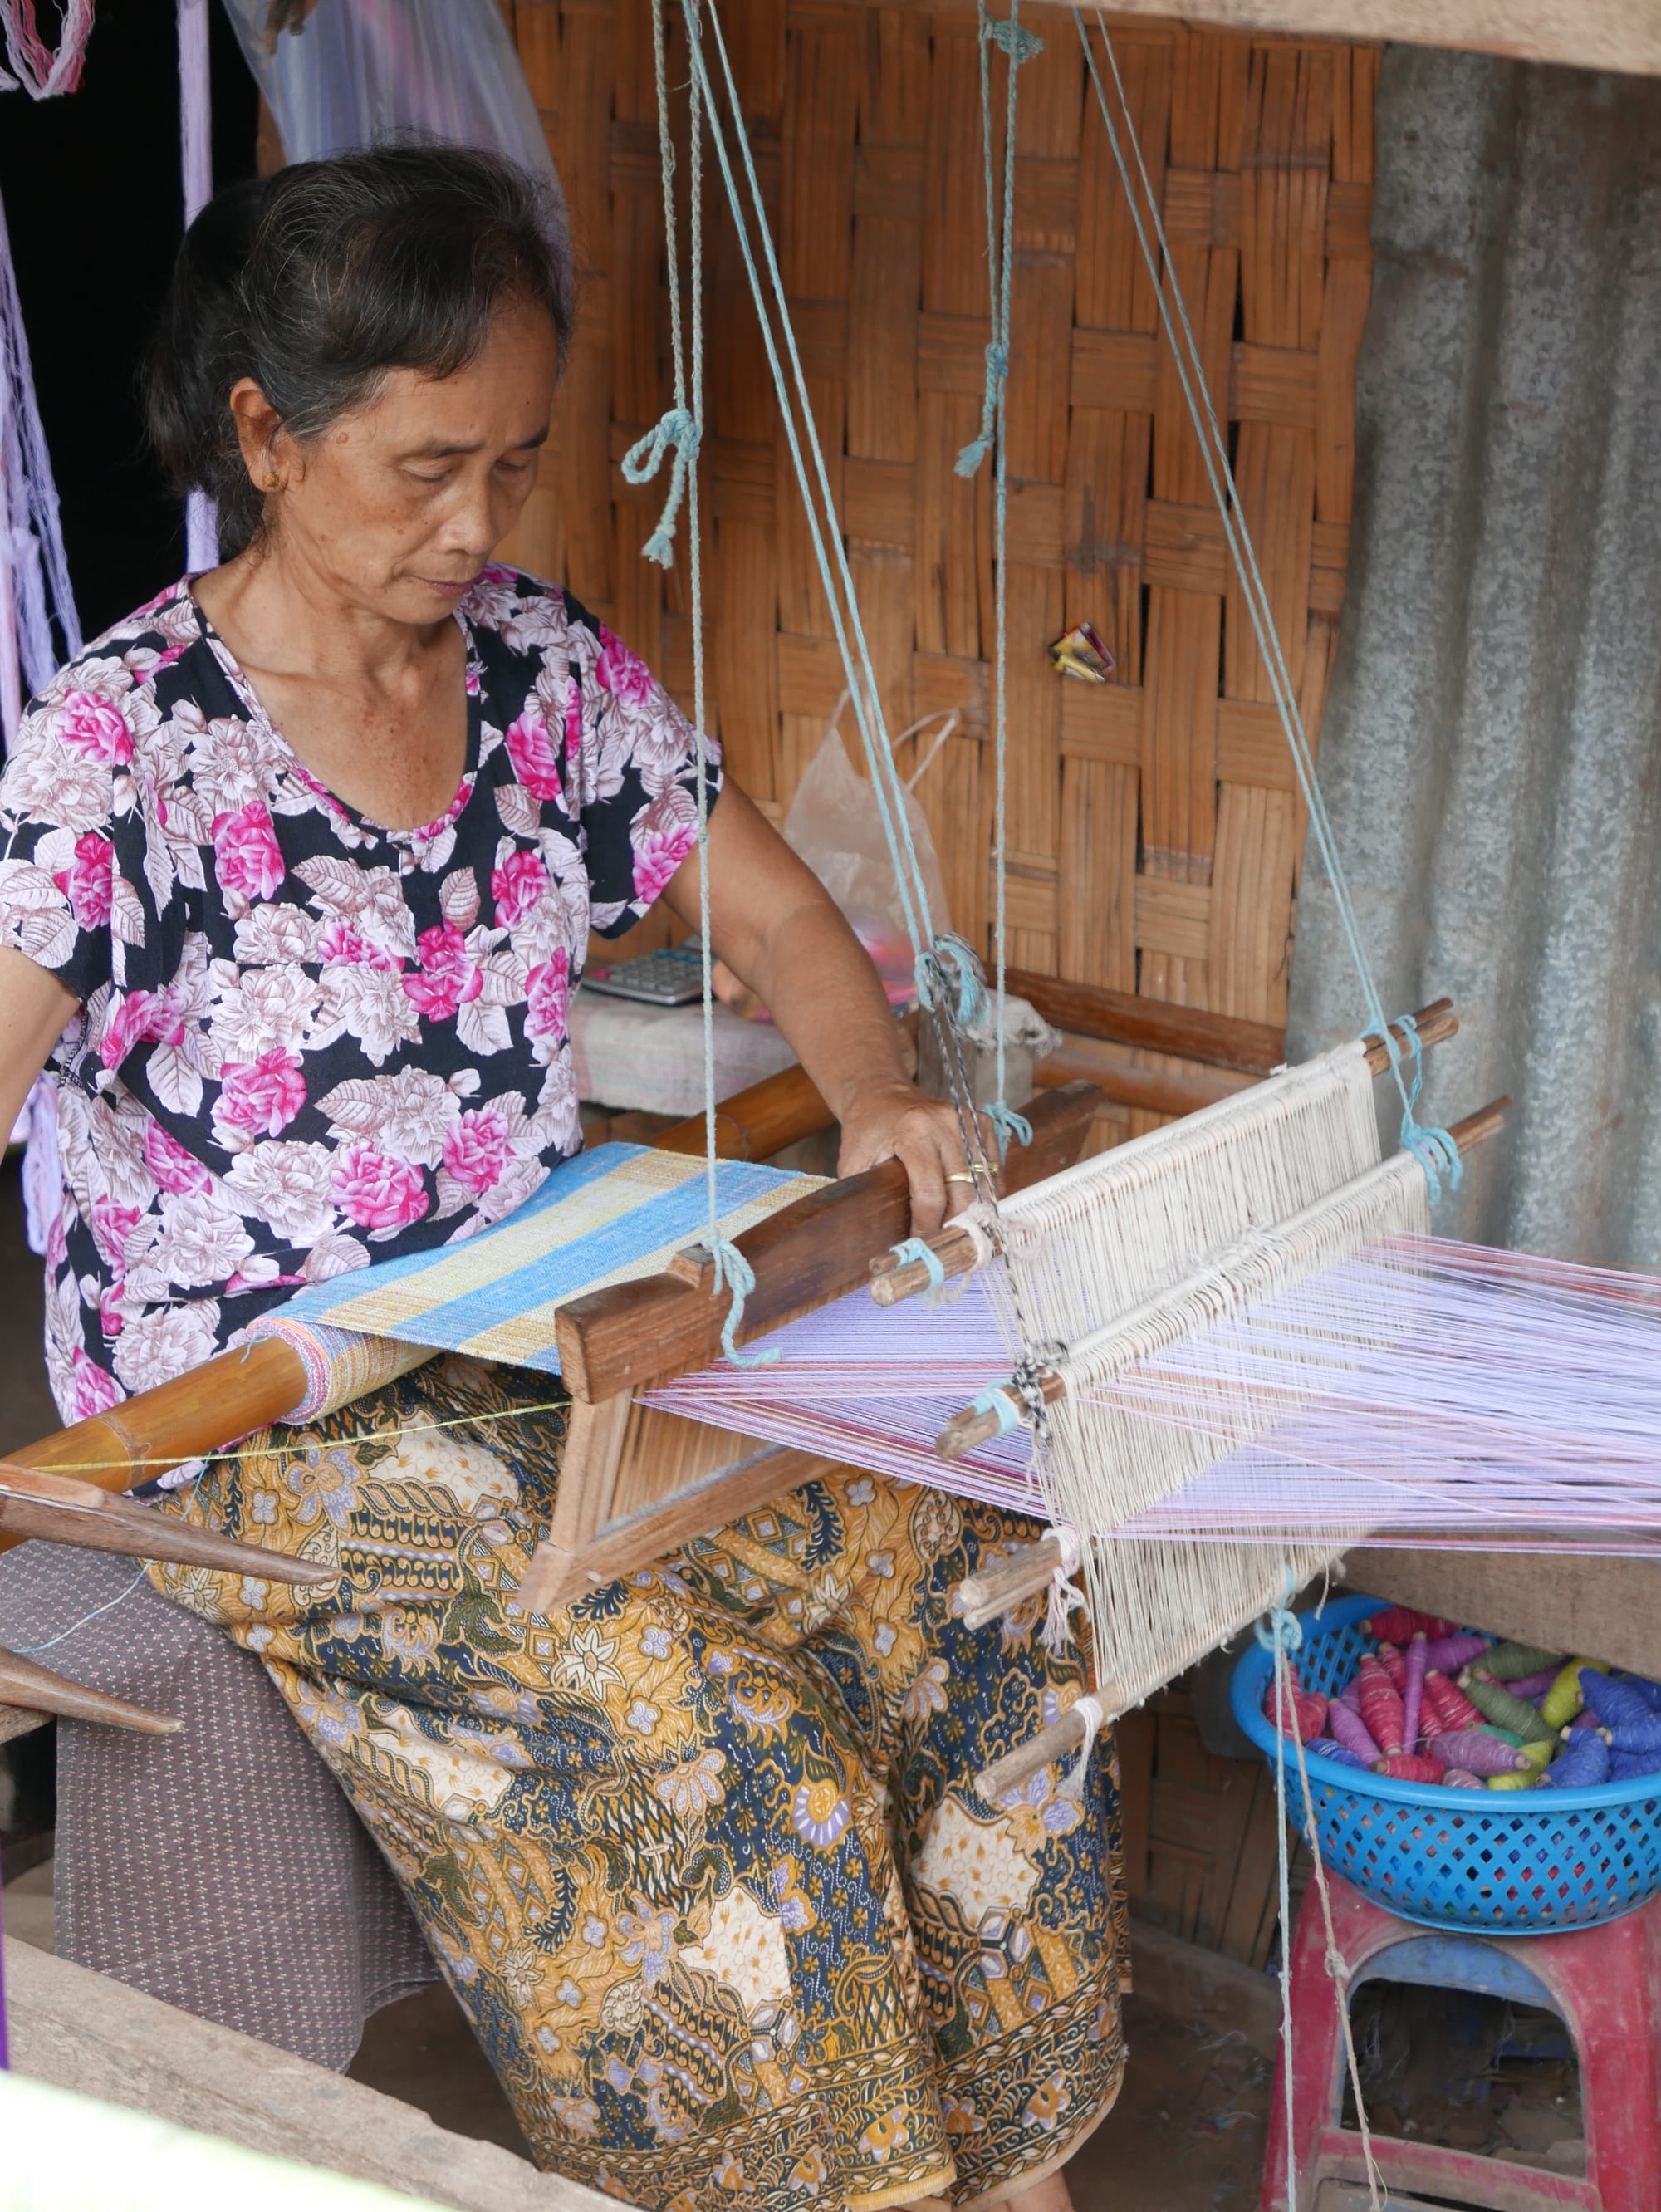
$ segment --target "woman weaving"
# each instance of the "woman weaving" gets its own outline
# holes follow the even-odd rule
[[[152,436],[175,478],[218,500],[225,565],[171,586],[94,645],[32,704],[0,785],[0,1018],[10,1040],[0,1112],[13,1116],[43,1065],[55,1075],[63,1193],[47,1252],[47,1362],[66,1420],[192,1368],[301,1284],[467,1236],[518,1206],[581,1142],[567,1018],[590,932],[621,933],[661,898],[685,921],[699,913],[694,733],[643,665],[567,593],[491,562],[535,483],[571,316],[564,225],[519,173],[484,156],[406,148],[296,167],[215,202],[187,240],[149,378]],[[949,1592],[986,1547],[1021,1529],[993,1510],[850,1472],[543,1621],[504,1609],[550,1510],[565,1425],[547,1381],[451,1358],[312,1425],[258,1435],[173,1498],[171,1509],[286,1550],[331,1528],[338,1582],[300,1591],[156,1567],[151,1581],[254,1652],[385,1854],[543,2162],[643,2206],[876,2207],[929,2198],[1064,2207],[1060,2165],[1112,2102],[1121,2069],[1105,1760],[1075,1797],[1048,1784],[995,1817],[972,1778],[1007,1747],[1001,1685],[1024,1674],[1028,1701],[1076,1687],[1080,1662],[1044,1650],[1031,1622],[971,1633],[949,1614]],[[882,988],[834,905],[730,777],[713,769],[708,855],[713,938],[724,961],[766,1002],[841,1122],[843,1172],[898,1156],[918,1230],[934,1228],[967,1184],[954,1113],[906,1081]],[[39,1547],[6,1563],[13,1613],[41,1568]]]

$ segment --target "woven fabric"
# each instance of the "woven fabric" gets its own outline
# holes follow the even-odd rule
[[[0,1643],[16,1650],[42,1645],[41,1663],[185,1722],[179,1734],[161,1740],[65,1720],[58,1722],[56,1941],[58,1954],[193,2014],[336,2069],[350,2062],[370,2014],[437,1978],[437,1969],[399,1888],[336,1784],[300,1734],[261,1665],[218,1631],[157,1595],[133,1560],[35,1543],[0,1558]]]
[[[558,1373],[554,1316],[560,1305],[585,1291],[661,1273],[676,1252],[700,1240],[708,1225],[703,1159],[613,1143],[579,1155],[555,1170],[536,1196],[507,1219],[458,1247],[384,1263],[303,1291],[282,1310],[310,1328],[322,1324]],[[718,1200],[724,1234],[735,1237],[818,1186],[822,1179],[738,1162],[718,1163]]]

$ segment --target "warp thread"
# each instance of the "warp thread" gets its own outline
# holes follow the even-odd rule
[[[1046,1620],[1040,1636],[1044,1647],[1058,1656],[1071,1648],[1073,1641],[1070,1616],[1074,1611],[1088,1607],[1087,1597],[1072,1579],[1081,1563],[1084,1548],[1078,1531],[1070,1524],[1063,1523],[1052,1529],[1061,1557],[1052,1573],[1046,1597]]]
[[[1098,1735],[1106,1723],[1106,1708],[1100,1699],[1088,1694],[1079,1697],[1069,1710],[1081,1720],[1084,1732],[1076,1758],[1059,1784],[1058,1795],[1076,1799],[1082,1798],[1085,1778]]]
[[[1289,1732],[1302,1792],[1302,1817],[1298,1823],[1311,1851],[1313,1877],[1324,1919],[1325,1970],[1332,1982],[1340,2019],[1372,2212],[1386,2212],[1386,2198],[1372,2142],[1349,2003],[1349,1968],[1337,1942],[1302,1740],[1296,1729],[1276,1731],[1277,1863],[1281,1911],[1282,2074],[1285,2106],[1288,2204],[1296,2202],[1298,2178],[1292,2164],[1295,2157],[1295,2084],[1293,2058],[1293,1938],[1286,1756]],[[1275,1711],[1288,1715],[1294,1709],[1290,1655],[1303,1646],[1303,1625],[1288,1608],[1298,1582],[1290,1563],[1282,1563],[1282,1601],[1254,1626],[1258,1645],[1272,1653],[1275,1672]]]

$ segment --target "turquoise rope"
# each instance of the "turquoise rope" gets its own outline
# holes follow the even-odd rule
[[[1002,1385],[987,1385],[971,1402],[972,1410],[980,1413],[992,1413],[997,1419],[999,1436],[1012,1432],[1021,1425],[1021,1417],[1020,1410]]]
[[[1191,419],[1199,434],[1201,451],[1259,651],[1263,655],[1318,851],[1358,979],[1371,1027],[1383,1038],[1403,1109],[1400,1140],[1425,1169],[1433,1204],[1441,1196],[1443,1174],[1453,1188],[1459,1179],[1457,1148],[1445,1129],[1419,1124],[1414,1111],[1418,1086],[1409,1094],[1365,947],[1332,824],[1315,774],[1313,760],[1228,459],[1227,440],[1217,419],[1157,204],[1135,131],[1113,46],[1100,8],[1097,20],[1160,252],[1155,255],[1081,9],[1072,13],[1100,111]],[[1161,282],[1161,257],[1173,279],[1168,287]],[[1178,342],[1178,324],[1188,351]]]
[[[644,556],[670,566],[675,522],[684,495],[688,526],[689,614],[692,641],[701,950],[706,1242],[713,1263],[712,1295],[731,1294],[721,1339],[724,1353],[733,1364],[752,1366],[776,1362],[778,1352],[744,1352],[735,1340],[756,1279],[748,1258],[720,1230],[717,1176],[716,1099],[709,854],[709,753],[706,726],[700,524],[696,460],[700,441],[704,365],[700,89],[694,82],[689,92],[691,158],[689,223],[691,308],[691,368],[688,380],[681,319],[673,185],[674,161],[669,114],[664,0],[652,0],[653,37],[669,274],[676,404],[624,459],[624,475],[632,483],[647,480],[672,446],[676,457],[669,497],[657,531],[643,550]]]
[[[1019,23],[1019,0],[1012,0],[1008,21],[992,18],[985,0],[979,0],[979,70],[991,332],[985,353],[986,368],[980,432],[957,456],[956,474],[969,478],[978,472],[990,451],[995,450],[994,548],[995,608],[995,1103],[986,1109],[993,1121],[1002,1164],[1011,1139],[1031,1144],[1031,1124],[1006,1102],[1007,899],[1007,391],[1011,331],[1018,72],[1021,64],[1043,50],[1043,41]],[[996,43],[1008,58],[1002,222],[1000,236],[993,163],[990,48]]]
[[[696,418],[681,404],[665,411],[657,426],[630,447],[620,464],[625,481],[634,485],[645,484],[655,477],[667,451],[674,454],[669,492],[658,526],[642,548],[643,556],[666,568],[672,567],[675,526],[690,472],[694,470],[701,432]]]
[[[815,418],[737,88],[714,0],[686,11],[692,76],[699,85],[755,305],[791,457],[803,494],[811,543],[830,611],[914,956],[943,957],[951,940],[933,936],[926,892],[882,708],[874,662],[863,623]],[[706,13],[728,98],[734,134],[755,215],[755,239],[730,159],[703,50],[700,15]],[[791,368],[788,380],[774,333],[759,264],[765,264],[778,327]],[[832,526],[827,532],[814,502],[813,484]],[[793,384],[801,419],[799,433],[790,393]]]
[[[924,1239],[912,1236],[891,1248],[891,1255],[899,1266],[918,1261],[924,1267],[927,1275],[926,1297],[931,1298],[943,1290],[947,1279],[943,1265],[938,1255]]]
[[[1022,1146],[1029,1146],[1033,1140],[1033,1127],[1029,1119],[1000,1098],[983,1109],[993,1126],[998,1146],[1000,1166],[1006,1161],[1009,1143],[1013,1141]]]

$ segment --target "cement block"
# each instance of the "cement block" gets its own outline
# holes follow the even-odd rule
[[[21,2075],[217,2136],[251,2148],[399,2190],[461,2212],[617,2212],[616,2202],[558,2176],[541,2173],[505,2148],[457,2136],[394,2099],[243,2035],[197,2019],[119,1984],[19,1942],[5,1942],[4,1967],[13,2067]]]

